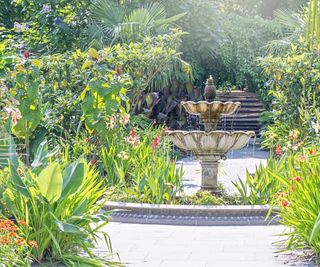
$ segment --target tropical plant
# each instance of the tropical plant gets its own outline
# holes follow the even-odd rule
[[[36,261],[42,261],[47,260],[55,262],[61,262],[69,266],[77,264],[91,266],[104,266],[117,265],[118,263],[112,261],[111,254],[97,257],[92,251],[98,239],[103,239],[110,249],[110,241],[107,235],[101,228],[108,223],[108,214],[101,211],[103,204],[100,200],[104,193],[103,180],[98,178],[98,174],[87,162],[80,158],[72,163],[65,160],[61,163],[51,161],[34,171],[21,166],[18,170],[10,165],[10,173],[3,198],[5,204],[17,221],[24,220],[26,225],[21,230],[25,237],[27,242],[33,240],[37,242],[38,248],[32,251],[31,258]]]
[[[77,51],[70,53],[45,56],[38,58],[31,54],[25,54],[15,66],[13,70],[7,74],[6,80],[0,93],[7,92],[0,100],[1,109],[13,105],[3,100],[14,97],[19,100],[22,118],[14,125],[13,134],[25,140],[27,147],[28,155],[34,154],[37,147],[44,139],[48,139],[49,145],[54,146],[63,142],[73,143],[85,125],[90,134],[99,135],[103,141],[106,135],[105,123],[114,112],[130,112],[130,106],[136,106],[140,106],[138,97],[143,90],[151,91],[155,87],[160,88],[168,85],[176,70],[173,66],[178,66],[172,62],[179,61],[179,53],[175,50],[180,42],[180,38],[183,33],[176,30],[173,34],[151,38],[145,38],[142,42],[134,44],[117,45],[100,51],[91,48],[86,52]],[[178,104],[171,96],[172,102],[175,108]],[[166,115],[173,109],[167,109],[162,113]],[[131,97],[131,105],[129,103],[126,94]],[[190,71],[184,77],[191,75]],[[188,67],[186,63],[183,68]],[[153,81],[158,78],[158,82]],[[16,105],[11,106],[16,109]]]
[[[281,188],[281,183],[275,179],[273,175],[270,174],[270,172],[276,173],[278,174],[284,171],[286,167],[286,160],[283,158],[279,160],[272,158],[270,158],[267,162],[266,166],[261,165],[257,167],[255,173],[251,175],[247,170],[245,181],[239,178],[233,183],[241,197],[241,203],[247,205],[262,205],[271,203],[273,199],[275,194],[279,192]]]
[[[320,165],[318,147],[313,146],[307,149],[304,149],[302,153],[292,155],[288,155],[285,173],[280,174],[270,171],[270,173],[278,182],[282,184],[283,188],[278,194],[273,203],[274,207],[281,207],[278,211],[281,218],[281,223],[291,229],[283,235],[288,237],[288,249],[313,248],[316,252],[320,252],[320,247],[319,216],[320,212],[319,193],[319,175]]]
[[[157,2],[153,2],[136,7],[132,5],[122,5],[116,1],[110,0],[100,0],[92,4],[91,9],[91,13],[92,23],[89,27],[88,32],[92,39],[96,41],[101,47],[106,44],[112,44],[118,42],[127,43],[140,41],[143,37],[152,36],[160,34],[168,33],[170,26],[186,14],[184,13],[170,17],[166,17],[166,11],[163,5]]]

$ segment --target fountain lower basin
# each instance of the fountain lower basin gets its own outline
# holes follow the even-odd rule
[[[200,161],[202,168],[202,180],[201,185],[202,189],[209,190],[213,192],[218,192],[218,168],[219,160],[226,158],[226,153],[231,150],[237,150],[245,147],[248,143],[251,137],[255,136],[254,131],[236,131],[232,132],[222,131],[213,131],[209,132],[199,131],[169,131],[167,134],[172,142],[179,148],[185,150],[191,150]]]

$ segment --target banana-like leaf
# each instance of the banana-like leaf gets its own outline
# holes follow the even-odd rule
[[[63,172],[63,188],[62,197],[65,197],[66,195],[75,193],[80,187],[87,173],[87,167],[84,162],[83,159],[79,158],[75,163],[65,168]]]
[[[36,168],[42,165],[42,162],[44,158],[45,158],[48,153],[48,150],[47,141],[43,141],[38,147],[35,155],[34,160],[31,165],[34,168]]]
[[[75,225],[68,223],[60,221],[56,221],[56,224],[58,228],[61,232],[67,233],[79,236],[83,236],[85,237],[86,235],[82,229],[76,225]]]
[[[15,189],[19,191],[20,193],[29,198],[31,197],[29,192],[24,182],[21,178],[16,169],[14,165],[10,165],[10,180],[15,187]]]
[[[58,163],[52,163],[46,167],[39,175],[38,180],[37,180],[40,191],[43,197],[45,197],[48,201],[52,203],[56,201],[60,198],[62,192],[63,180],[61,171],[60,167]]]

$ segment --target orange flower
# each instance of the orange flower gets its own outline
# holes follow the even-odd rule
[[[9,239],[7,237],[3,236],[0,238],[0,243],[4,245],[7,245],[9,243]]]
[[[18,224],[22,225],[26,225],[27,224],[25,220],[20,220],[19,219]]]
[[[29,245],[34,248],[38,249],[38,245],[36,241],[29,241]]]
[[[23,246],[25,244],[25,240],[23,238],[19,238],[15,240],[15,243],[18,245]]]
[[[8,236],[9,234],[9,237],[16,237],[18,235],[14,232],[9,232]]]
[[[290,191],[293,192],[294,192],[295,186],[296,185],[291,185],[290,187]]]

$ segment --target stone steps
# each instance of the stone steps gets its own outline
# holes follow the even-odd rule
[[[259,134],[260,126],[259,122],[260,114],[264,111],[264,107],[262,102],[260,101],[255,93],[240,91],[233,91],[227,94],[224,92],[217,92],[217,98],[216,100],[225,102],[228,101],[237,102],[241,102],[241,106],[237,113],[235,117],[231,116],[223,119],[218,125],[218,129],[229,130],[235,130],[254,131],[258,136]]]

